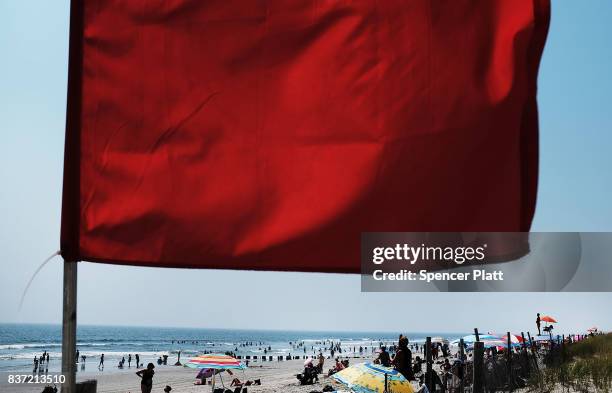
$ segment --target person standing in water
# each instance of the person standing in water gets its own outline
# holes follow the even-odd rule
[[[141,379],[141,393],[150,393],[152,389],[152,384],[153,384],[152,380],[154,375],[154,363],[148,363],[147,368],[136,372],[136,373]]]
[[[130,353],[128,356],[128,367],[132,367],[131,366],[132,355]]]

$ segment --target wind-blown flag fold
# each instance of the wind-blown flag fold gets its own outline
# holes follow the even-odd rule
[[[157,1],[73,0],[71,11],[69,79],[61,249],[65,259],[154,266],[338,272],[359,272],[360,233],[382,231],[529,231],[534,210],[537,179],[538,125],[536,89],[538,67],[548,28],[549,0],[361,1],[236,1],[163,0]]]

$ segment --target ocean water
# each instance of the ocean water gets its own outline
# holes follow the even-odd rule
[[[81,355],[86,355],[85,368],[82,364],[77,368],[82,371],[91,371],[97,368],[101,354],[105,354],[105,369],[116,369],[120,359],[125,356],[139,354],[142,363],[155,362],[160,356],[169,355],[168,363],[173,364],[181,350],[181,362],[204,351],[219,353],[231,351],[239,355],[263,355],[265,350],[269,356],[286,355],[312,355],[321,351],[330,354],[324,350],[331,340],[335,343],[340,342],[343,349],[342,355],[351,356],[362,346],[371,354],[371,348],[377,348],[381,342],[387,345],[396,342],[399,333],[361,332],[326,332],[255,330],[206,329],[188,328],[96,326],[80,325],[77,331],[77,348]],[[45,350],[50,354],[49,372],[59,371],[61,367],[61,325],[25,324],[0,324],[0,372],[32,372],[34,356],[40,356]],[[464,334],[432,333],[412,333],[400,332],[408,335],[411,342],[424,342],[426,336],[441,336],[452,340]]]

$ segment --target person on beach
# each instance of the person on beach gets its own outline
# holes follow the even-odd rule
[[[345,369],[345,367],[343,363],[341,362],[339,358],[336,358],[336,362],[335,367],[336,371],[340,371],[344,369]]]
[[[140,361],[139,363],[140,357],[139,359],[139,354],[135,354],[136,366],[137,368],[140,367]]]
[[[408,338],[401,336],[398,345],[398,349],[392,363],[395,369],[403,375],[408,381],[414,380],[414,376],[412,370],[412,354],[408,347]]]
[[[128,356],[128,366],[130,369],[131,365],[131,363],[132,357],[130,353]]]
[[[390,367],[391,365],[391,361],[390,356],[386,349],[387,349],[386,346],[381,346],[381,351],[374,363],[378,363],[385,367]]]
[[[541,329],[540,331],[541,324],[540,313],[537,313],[536,324],[538,332],[538,335],[541,335]]]
[[[98,367],[99,369],[104,367],[104,354],[101,354],[100,361]]]
[[[48,352],[46,355],[46,362],[45,362],[48,366],[49,362],[50,357]]]
[[[319,352],[318,360],[318,364],[317,366],[319,373],[322,373],[323,371],[324,363],[325,359],[321,352],[320,354]]]
[[[441,367],[441,369],[445,372],[450,372],[452,365],[450,363],[448,358],[447,357],[444,361],[444,362]]]
[[[36,372],[38,368],[39,362],[38,358],[36,355],[34,358],[34,368],[33,372]]]
[[[415,362],[413,368],[413,373],[416,374],[421,373],[422,371],[422,365],[423,361],[421,360],[420,356],[416,356]]]
[[[154,374],[154,369],[155,367],[153,363],[148,363],[147,368],[142,370],[137,371],[136,373],[141,379],[141,393],[150,393],[152,389],[153,382],[152,381]]]

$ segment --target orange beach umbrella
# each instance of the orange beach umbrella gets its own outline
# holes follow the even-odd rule
[[[550,316],[543,316],[542,318],[541,316],[541,321],[552,323],[557,323],[557,320]]]

